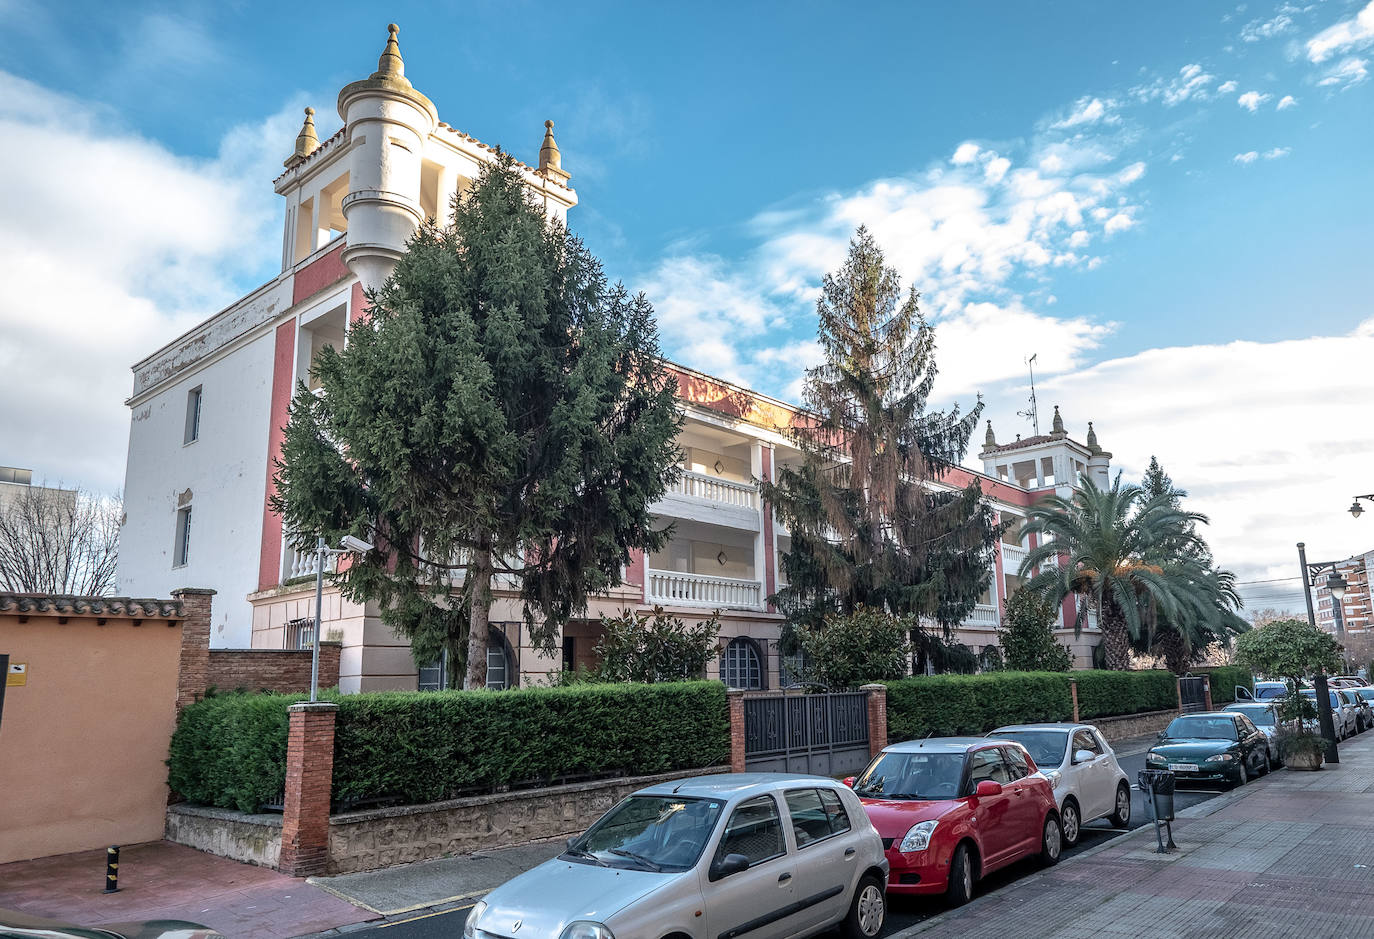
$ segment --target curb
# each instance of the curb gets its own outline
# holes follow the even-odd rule
[[[1207,817],[1242,800],[1260,788],[1265,788],[1273,778],[1272,774],[1253,781],[1243,787],[1178,812],[1175,819],[1197,819]],[[976,898],[964,906],[938,914],[895,933],[890,934],[885,939],[908,939],[938,926],[957,921],[967,911],[989,899],[991,895],[985,895]],[[1060,862],[1056,868],[1086,860],[1110,847],[1118,846],[1131,839],[1154,838],[1154,825],[1147,824],[1088,849]],[[1050,868],[1015,881],[1015,886],[1030,885],[1050,876]]]
[[[475,894],[459,902],[440,901],[432,905],[416,907],[406,911],[400,911],[357,923],[348,924],[320,932],[301,935],[292,939],[327,939],[365,930],[400,924],[469,908],[474,905],[474,899],[482,894]]]

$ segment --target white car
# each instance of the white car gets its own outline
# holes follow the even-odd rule
[[[1106,817],[1115,828],[1128,828],[1131,815],[1131,792],[1128,778],[1117,762],[1114,752],[1094,725],[1073,723],[1043,723],[1005,726],[987,735],[1013,739],[1025,746],[1039,770],[1051,782],[1060,810],[1065,846],[1073,846],[1080,837],[1082,825]]]
[[[1334,727],[1337,739],[1342,740],[1354,735],[1359,732],[1357,709],[1350,704],[1334,689],[1328,689]],[[1315,689],[1302,689],[1301,693],[1316,703],[1317,698]]]

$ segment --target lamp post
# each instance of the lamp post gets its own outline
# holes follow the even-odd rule
[[[373,545],[347,534],[341,539],[341,548],[333,549],[328,547],[323,536],[318,537],[316,546],[317,560],[314,632],[312,639],[312,653],[310,695],[310,703],[316,703],[317,697],[320,641],[322,637],[322,597],[325,565],[327,558],[347,553],[359,553],[372,550]]]
[[[1359,504],[1361,500],[1369,501],[1374,504],[1374,494],[1355,495],[1351,506],[1348,510],[1352,516],[1358,519],[1364,512],[1363,507]]]
[[[1310,564],[1306,560],[1304,543],[1297,544],[1304,585],[1304,594],[1310,625],[1316,628],[1315,614],[1311,593],[1312,588],[1323,571],[1331,571],[1326,583],[1334,598],[1344,596],[1346,584],[1336,569],[1336,562],[1321,562]],[[1339,755],[1330,700],[1330,693],[1324,670],[1319,668],[1314,677],[1314,688],[1321,733],[1325,741],[1325,758],[1328,763],[1339,763]],[[1341,621],[1338,617],[1337,624],[1341,629]]]

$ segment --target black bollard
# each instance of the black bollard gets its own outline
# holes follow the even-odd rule
[[[114,845],[107,847],[106,862],[106,884],[103,893],[108,894],[119,891],[118,880],[119,846]]]

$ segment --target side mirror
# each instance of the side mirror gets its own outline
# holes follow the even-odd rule
[[[1162,740],[1166,739],[1167,733],[1164,729],[1157,733],[1157,739]]]
[[[975,795],[979,797],[990,797],[998,795],[1002,793],[1003,789],[1002,785],[996,781],[988,780],[982,780],[977,785],[975,791]]]
[[[712,881],[721,879],[748,869],[750,860],[745,855],[731,853],[713,862],[709,874]]]
[[[856,780],[856,776],[847,776],[842,781],[844,785],[852,789],[854,786]]]
[[[566,839],[566,845],[568,849],[572,849],[575,843],[580,836],[572,836]]]
[[[1095,755],[1092,751],[1085,749],[1078,749],[1073,756],[1073,763],[1076,764],[1089,762],[1093,760]]]

